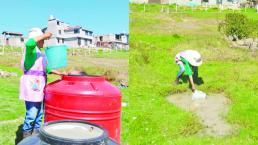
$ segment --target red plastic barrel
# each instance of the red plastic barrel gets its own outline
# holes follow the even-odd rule
[[[121,94],[119,89],[107,82],[104,77],[92,76],[63,76],[62,79],[51,83],[46,86],[45,91],[45,122],[60,120],[82,120],[98,124],[107,130],[109,137],[120,143],[120,134],[121,108]]]

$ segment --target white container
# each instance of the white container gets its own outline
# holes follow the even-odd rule
[[[192,100],[203,99],[207,98],[206,97],[206,93],[203,92],[198,90],[195,90],[195,91],[192,96]]]

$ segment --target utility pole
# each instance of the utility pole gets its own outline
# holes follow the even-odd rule
[[[4,52],[6,51],[4,51],[6,43],[6,34],[5,32],[4,37],[3,49],[2,52],[4,56]]]
[[[146,5],[145,7],[145,1],[144,3],[144,14],[146,10],[146,7],[145,9]]]
[[[176,2],[176,14],[178,11],[178,6]]]
[[[171,0],[169,0],[168,7],[168,13],[170,13],[170,10]]]

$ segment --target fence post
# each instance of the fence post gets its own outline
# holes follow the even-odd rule
[[[5,46],[3,43],[2,49],[2,53],[4,56],[4,54],[5,50],[4,52]]]
[[[24,45],[22,45],[21,48],[21,53],[23,56],[24,48],[23,50]]]
[[[145,2],[144,3],[144,14],[146,10]]]
[[[177,4],[176,2],[175,9],[176,14],[177,12]]]

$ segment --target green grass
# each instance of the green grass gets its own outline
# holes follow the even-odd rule
[[[2,78],[0,78],[0,83],[3,85],[0,85],[0,91],[1,89],[0,97],[1,101],[0,102],[0,142],[1,145],[9,145],[14,144],[16,134],[15,134],[18,129],[18,125],[22,124],[22,120],[24,115],[25,108],[24,110],[24,102],[19,100],[18,98],[19,78],[19,77],[22,72],[17,68],[0,66],[0,69],[11,72],[14,72],[18,74],[18,77]],[[16,120],[18,121],[4,123],[2,122],[9,121],[10,120]]]
[[[194,7],[193,10],[191,7],[185,6],[179,6],[178,9],[177,13],[185,15],[185,14],[190,15],[196,18],[206,19],[207,18],[217,18],[215,17],[219,16],[219,18],[223,18],[223,17],[226,13],[230,13],[234,12],[238,13],[239,12],[244,13],[249,18],[255,19],[258,20],[256,10],[255,8],[245,8],[247,9],[242,8],[238,10],[233,11],[232,9],[225,9],[221,11],[215,6],[213,7],[208,8],[206,12],[205,7],[201,6]],[[161,14],[166,14],[167,12],[168,11],[163,12],[163,13],[161,11],[163,6],[164,11],[165,10],[167,10],[169,7],[169,13],[170,11],[171,15],[176,15],[176,9],[175,5],[170,5],[166,4],[162,5],[158,4],[148,4],[150,5],[145,5],[145,13],[147,14],[151,14],[149,13],[155,14],[159,13]],[[130,10],[131,12],[144,13],[144,5],[142,4],[130,4]]]
[[[106,51],[101,48],[97,51],[93,48],[94,49],[89,52],[88,50],[87,50],[79,48],[77,48],[74,50],[74,54],[75,53],[78,55],[86,56],[90,57],[105,58],[127,58],[129,53],[128,51],[124,50],[117,50],[113,49],[112,51],[108,50],[106,50]],[[68,54],[71,55],[72,55],[73,51],[72,47],[71,49],[68,49]]]
[[[129,126],[129,133],[122,136],[125,143],[136,145],[150,144],[163,145],[181,145],[192,144],[196,145],[207,144],[221,145],[242,144],[258,144],[258,92],[257,88],[258,80],[258,53],[236,48],[230,48],[223,35],[218,32],[216,23],[210,23],[224,18],[226,12],[220,14],[203,12],[197,13],[182,13],[174,14],[160,13],[159,9],[161,5],[147,5],[148,9],[144,14],[142,10],[142,5],[131,4],[130,25],[130,44],[129,67],[130,78],[129,101],[129,106],[126,110],[127,119],[123,122],[124,126]],[[200,52],[202,55],[204,63],[199,69],[199,75],[204,80],[204,84],[198,86],[196,88],[208,93],[224,93],[231,101],[229,112],[226,117],[226,121],[237,126],[237,130],[233,135],[222,137],[213,137],[209,136],[199,137],[195,134],[203,127],[198,117],[190,112],[187,112],[167,102],[165,97],[172,93],[184,92],[189,88],[187,83],[176,86],[173,83],[178,67],[174,62],[174,57],[176,53],[186,49],[194,49]],[[253,12],[246,12],[245,14],[258,19],[258,15]],[[185,23],[189,25],[199,25],[196,28],[184,27]],[[178,22],[181,26],[174,27]]]
[[[102,48],[97,51],[95,51],[95,47],[94,49],[93,47],[89,54],[88,50],[80,48],[75,48],[74,53],[76,53],[76,55],[91,57],[104,58],[127,58],[129,53],[128,51],[124,50],[117,50],[113,49],[112,51],[103,51],[103,49]],[[5,54],[19,54],[21,53],[23,49],[19,47],[8,46],[4,46],[4,50]],[[68,55],[72,55],[73,51],[74,50],[70,48],[69,50],[68,48]],[[0,55],[3,51],[3,46],[0,46]]]
[[[107,52],[99,51],[101,52],[91,54],[90,56],[94,57],[103,58],[127,58],[129,54],[129,52],[127,51],[121,50],[115,51],[117,50],[113,50],[113,51],[109,53]]]

